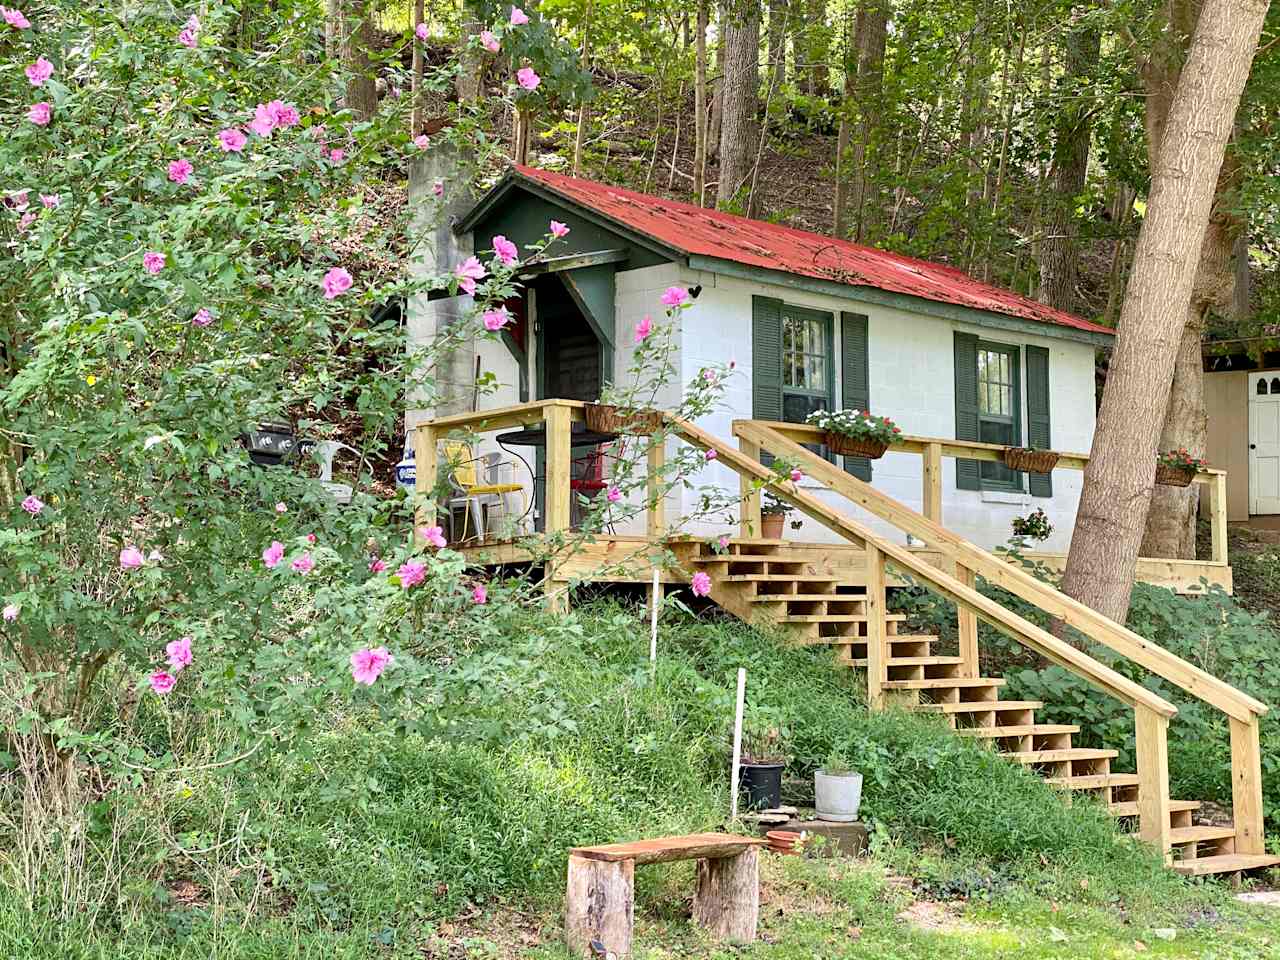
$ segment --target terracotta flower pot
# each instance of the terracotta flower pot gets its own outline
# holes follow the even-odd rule
[[[785,520],[785,513],[762,513],[761,518],[761,536],[765,539],[782,539]]]
[[[766,832],[766,837],[770,843],[770,849],[780,854],[798,855],[800,851],[796,847],[801,838],[801,833],[793,831],[774,830]]]

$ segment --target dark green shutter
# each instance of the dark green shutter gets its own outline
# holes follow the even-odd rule
[[[783,421],[782,322],[782,301],[772,298],[752,296],[753,319],[752,324],[752,415],[755,420]],[[772,455],[762,453],[761,462],[768,466],[772,461]]]
[[[954,333],[954,360],[956,440],[980,440],[977,388],[977,337],[969,334]],[[981,489],[978,460],[956,459],[958,489],[977,490]]]
[[[1027,390],[1027,412],[1028,418],[1027,445],[1039,449],[1051,449],[1049,374],[1049,349],[1037,346],[1026,346]],[[1029,490],[1031,495],[1039,497],[1053,497],[1051,474],[1033,474],[1029,475]]]
[[[868,410],[870,406],[868,358],[868,319],[865,315],[841,312],[842,373],[842,406],[846,409]],[[845,456],[844,461],[845,471],[864,481],[870,481],[872,476],[871,462],[868,458]]]

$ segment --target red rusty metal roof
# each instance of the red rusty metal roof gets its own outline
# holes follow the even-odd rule
[[[585,180],[524,166],[515,166],[517,178],[525,178],[576,204],[589,208],[643,236],[688,255],[698,255],[853,286],[863,286],[984,311],[1096,333],[1114,335],[1114,330],[1040,303],[1022,295],[978,281],[955,268],[809,232]]]

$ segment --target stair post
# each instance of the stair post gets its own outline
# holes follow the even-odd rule
[[[957,600],[958,654],[963,660],[960,671],[961,676],[974,678],[979,675],[978,618],[972,609]],[[969,588],[974,588],[976,584],[976,577],[973,570],[958,562],[955,566],[956,579]]]
[[[1232,769],[1232,800],[1235,835],[1235,854],[1265,854],[1263,825],[1263,795],[1261,777],[1261,758],[1259,736],[1259,719],[1254,715],[1247,721],[1230,718]]]
[[[546,477],[544,501],[544,534],[550,538],[566,533],[571,527],[571,441],[572,421],[569,407],[552,403],[544,408],[544,418],[547,438],[546,451]],[[557,564],[553,558],[548,558],[544,575],[544,592],[549,610],[558,613],[567,612],[569,605],[569,584],[557,577]]]
[[[740,472],[740,536],[745,539],[761,536],[762,527],[761,518],[761,495],[754,479],[745,472]],[[758,443],[739,437],[739,451],[754,462],[758,462],[760,458],[760,447]]]
[[[866,620],[867,676],[867,699],[869,708],[873,710],[883,709],[885,700],[883,684],[887,678],[885,565],[884,555],[874,543],[867,541],[865,545]]]
[[[1142,840],[1156,846],[1168,861],[1171,849],[1170,800],[1167,743],[1168,718],[1145,706],[1135,706],[1135,740],[1138,786],[1139,835]]]

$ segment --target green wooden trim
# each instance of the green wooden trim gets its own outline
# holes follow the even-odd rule
[[[841,406],[845,409],[870,410],[868,341],[869,335],[869,319],[866,315],[841,311],[840,315],[842,352]],[[866,482],[871,481],[873,468],[871,459],[864,457],[844,456],[845,471]]]
[[[522,266],[517,276],[521,279],[541,275],[621,262],[629,260],[629,253],[624,249],[607,249],[605,250],[574,254],[534,261]]]
[[[957,440],[978,441],[980,437],[977,394],[977,337],[969,333],[955,332],[953,336],[954,350],[954,401],[956,421],[955,434]],[[979,473],[979,461],[956,458],[956,486],[962,490],[980,490],[982,486]]]
[[[1038,449],[1052,449],[1050,381],[1049,374],[1050,352],[1045,348],[1027,344],[1025,348],[1026,361],[1027,444]],[[1052,474],[1027,474],[1030,495],[1038,497],[1053,497]]]
[[[614,371],[616,298],[615,267],[612,263],[581,268],[568,272],[560,273],[559,276],[570,296],[587,321],[600,343],[600,363],[601,385],[612,382]]]
[[[499,332],[501,340],[517,364],[518,372],[518,383],[519,399],[521,403],[529,402],[529,384],[527,366],[527,352],[519,346],[515,339],[508,330],[504,329]]]
[[[1113,344],[1114,335],[1088,331],[1010,316],[883,290],[874,287],[849,285],[698,255],[690,255],[687,260],[690,269],[803,290],[856,302],[881,305],[959,322],[1031,336],[1040,336],[1100,346]]]

